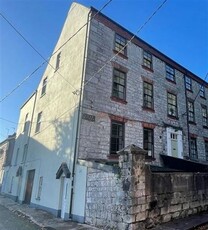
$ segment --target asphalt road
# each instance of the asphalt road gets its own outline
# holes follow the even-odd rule
[[[0,230],[40,230],[41,228],[32,223],[25,217],[18,216],[18,214],[16,214],[10,211],[6,208],[1,205],[0,206]]]

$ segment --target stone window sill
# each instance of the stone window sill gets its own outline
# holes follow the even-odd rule
[[[196,125],[196,122],[190,121],[189,120],[189,124]]]
[[[168,118],[176,120],[179,120],[179,118],[175,116],[168,115]]]
[[[144,106],[141,108],[145,111],[146,111],[150,112],[155,113],[155,110],[153,108],[149,108]]]
[[[193,90],[189,89],[187,89],[185,90],[191,93],[193,93]]]
[[[117,52],[119,51],[113,50],[114,53],[121,57],[125,59],[128,59],[128,57],[124,54]]]
[[[142,65],[142,68],[151,72],[154,73],[154,70],[144,65]]]
[[[176,82],[167,78],[166,79],[167,81],[171,83],[176,84]]]
[[[115,97],[116,96],[111,96],[111,100],[117,102],[124,104],[127,104],[127,101],[123,99]]]
[[[119,155],[115,154],[117,153],[112,153],[108,155],[107,156],[107,157],[109,161],[118,162],[119,158]]]

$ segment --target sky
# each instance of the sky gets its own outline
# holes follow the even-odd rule
[[[166,55],[198,76],[204,79],[208,71],[208,0],[168,0],[165,4],[140,32],[137,36],[144,40],[151,45]],[[62,27],[72,2],[71,0],[0,0],[0,13],[37,49],[39,53],[46,58],[51,55],[61,32]],[[0,15],[0,100],[5,96],[37,68],[44,61],[14,30]],[[102,12],[103,13],[133,33],[135,33],[141,27],[163,0],[112,0]],[[36,89],[46,66],[43,66],[0,104],[0,142],[16,131],[19,115],[20,108],[29,97]],[[92,6],[99,10],[109,0],[77,0],[76,2],[80,3],[88,7]]]

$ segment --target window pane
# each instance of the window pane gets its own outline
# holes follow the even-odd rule
[[[112,95],[121,99],[125,99],[125,87],[126,89],[125,76],[126,78],[125,73],[119,71],[115,69],[114,71],[113,82],[113,90]]]
[[[147,150],[148,151],[148,155],[153,156],[154,149],[153,136],[153,129],[150,129],[144,128],[143,133],[143,146],[144,150]]]
[[[124,147],[124,124],[122,123],[112,122],[111,127],[111,145],[110,149],[111,153],[115,154],[118,151]]]

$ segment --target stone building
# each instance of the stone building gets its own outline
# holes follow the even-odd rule
[[[117,151],[128,145],[134,144],[147,151],[146,159],[149,164],[159,166],[163,165],[160,156],[169,156],[175,159],[185,159],[189,161],[206,162],[208,158],[208,121],[207,106],[208,84],[200,78],[138,37],[131,39],[133,34],[93,8],[87,8],[77,3],[73,3],[67,17],[61,34],[48,65],[37,89],[21,108],[13,159],[7,182],[13,187],[8,194],[14,199],[49,211],[55,215],[65,219],[72,218],[83,223],[86,219],[90,195],[88,179],[93,177],[89,168],[95,166],[100,169],[108,169],[108,164],[115,165],[119,162]],[[90,218],[88,218],[88,222],[95,224]]]
[[[5,189],[1,187],[3,186],[2,185],[3,181],[6,181],[7,173],[9,169],[11,166],[11,161],[13,156],[13,152],[15,141],[16,133],[13,134],[8,136],[5,140],[0,143],[0,191],[2,191]]]

